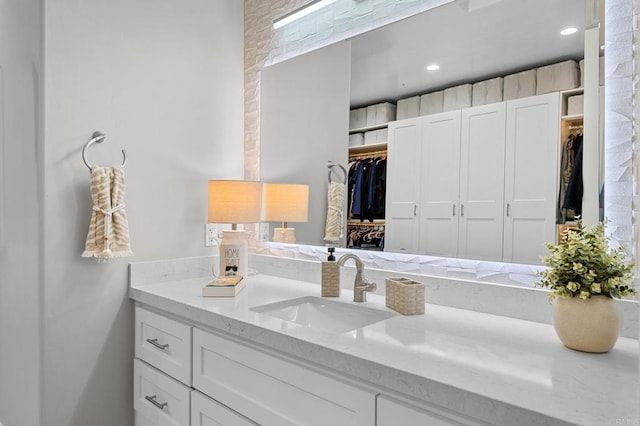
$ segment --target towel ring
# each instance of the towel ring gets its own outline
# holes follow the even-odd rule
[[[346,170],[342,165],[335,163],[332,161],[328,161],[328,166],[327,166],[329,170],[328,175],[328,180],[330,184],[332,182],[331,178],[332,172],[338,177],[338,181],[343,184],[345,184],[347,180],[347,174]],[[342,172],[344,176],[341,180],[340,177],[333,168],[338,167]]]
[[[102,143],[106,137],[104,133],[97,131],[92,134],[92,138],[84,145],[82,152],[82,157],[84,162],[87,167],[91,170],[93,166],[90,165],[87,159],[87,151],[90,146],[94,143]],[[126,153],[124,149],[122,149],[123,158],[122,167],[124,167],[127,162]]]

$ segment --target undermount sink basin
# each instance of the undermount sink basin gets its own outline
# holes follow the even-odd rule
[[[353,305],[337,301],[311,296],[298,298],[259,306],[249,309],[252,311],[264,314],[290,322],[311,328],[333,333],[342,333],[360,328],[395,316],[395,313],[371,308],[365,306]]]

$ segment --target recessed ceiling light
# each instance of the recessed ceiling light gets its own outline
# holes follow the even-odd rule
[[[579,30],[577,28],[573,27],[563,29],[560,33],[562,35],[570,35],[575,33]]]
[[[435,71],[440,69],[440,66],[435,64],[430,64],[432,65],[429,65],[425,68],[429,71]]]

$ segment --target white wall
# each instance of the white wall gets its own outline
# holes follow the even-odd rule
[[[242,178],[243,167],[243,3],[236,0],[109,0],[45,0],[45,61],[44,242],[43,418],[46,426],[124,426],[132,424],[133,307],[127,296],[127,262],[210,254],[212,250],[203,248],[203,225],[206,221],[206,181],[211,178]],[[128,153],[126,202],[134,257],[116,260],[106,264],[81,258],[91,210],[87,170],[81,160],[80,149],[95,129],[107,133],[106,142],[92,147],[88,157],[93,164],[119,163],[121,147]]]
[[[39,251],[38,161],[41,120],[41,9],[40,0],[0,0],[0,422],[6,426],[39,424],[40,347]]]
[[[296,229],[297,242],[324,245],[327,204],[328,172],[327,165],[329,161],[347,166],[348,146],[350,75],[350,42],[341,42],[263,69],[262,77],[261,136],[261,180],[265,182],[304,184],[309,185],[309,197],[308,222],[288,224]],[[270,228],[281,227],[280,223],[272,223]]]

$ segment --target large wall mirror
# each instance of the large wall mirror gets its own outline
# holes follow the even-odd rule
[[[484,1],[458,0],[348,40],[266,67],[261,76],[261,180],[267,182],[308,184],[309,188],[309,222],[290,224],[296,228],[297,243],[325,246],[325,221],[327,213],[328,163],[333,162],[347,167],[349,162],[349,110],[382,102],[391,102],[464,84],[481,81],[568,60],[582,60],[585,56],[585,0],[541,0]],[[588,196],[597,199],[597,188],[602,184],[601,157],[597,161],[585,162],[584,175],[594,176],[596,191]],[[558,117],[557,141],[558,169],[566,130]],[[489,260],[536,264],[535,256],[524,258],[487,258]],[[481,160],[504,173],[504,160],[488,156]],[[417,174],[423,165],[407,161],[406,170]],[[416,247],[405,252],[446,256]],[[526,153],[518,167],[536,169],[536,164],[527,164]],[[560,35],[560,30],[575,27],[578,32],[566,36]],[[458,257],[483,259],[483,255],[458,253]],[[436,62],[441,69],[428,72],[426,66]],[[560,116],[566,98],[558,94]],[[556,210],[547,219],[556,228]],[[545,249],[539,244],[527,252],[541,252]],[[591,119],[601,123],[597,108]],[[556,175],[552,177],[554,189],[559,187],[558,179]],[[598,67],[597,59],[584,65]],[[594,138],[601,140],[599,124]],[[597,81],[593,90],[601,96]],[[419,227],[410,231],[420,237]],[[346,234],[340,245],[347,245]],[[539,154],[531,152],[532,161]],[[483,245],[483,241],[476,241],[475,246]]]

